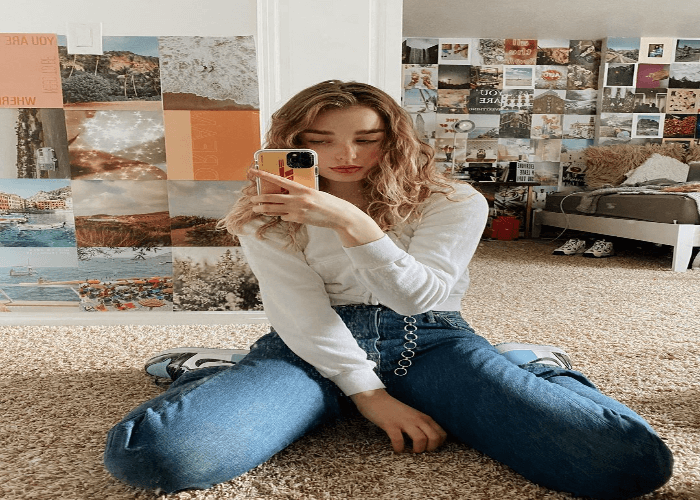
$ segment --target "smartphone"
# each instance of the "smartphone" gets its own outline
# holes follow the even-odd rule
[[[255,161],[254,168],[268,172],[299,183],[313,189],[318,189],[318,157],[315,151],[308,149],[263,149],[257,151],[254,156]],[[286,193],[286,190],[276,185],[256,178],[258,194],[275,194]]]

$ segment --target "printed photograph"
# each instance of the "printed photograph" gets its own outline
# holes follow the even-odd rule
[[[588,68],[599,68],[601,57],[601,50],[602,40],[570,40],[569,65],[582,66]]]
[[[512,138],[531,138],[532,115],[528,112],[524,111],[502,111],[500,115],[499,130],[499,137]]]
[[[538,162],[558,162],[560,159],[562,143],[562,139],[533,139],[532,141],[535,152],[533,157],[531,157],[531,161]]]
[[[673,61],[673,54],[675,46],[673,38],[642,37],[640,40],[640,50],[639,63],[646,63],[655,64],[660,63],[669,63]]]
[[[0,108],[0,178],[29,179],[63,179],[70,178],[70,167],[68,149],[66,138],[66,125],[63,109],[49,108]]]
[[[569,40],[561,39],[540,39],[538,42],[537,65],[552,66],[566,66],[569,62],[569,54],[571,50]]]
[[[64,107],[70,109],[105,110],[113,109],[155,111],[162,109],[161,94],[161,71],[158,50],[158,37],[128,36],[120,37],[108,36],[102,37],[103,55],[79,54],[68,54],[66,36],[58,36],[58,46]]]
[[[473,64],[480,65],[500,65],[505,64],[505,39],[483,38],[478,39],[475,39],[476,51],[473,55]]]
[[[537,59],[538,49],[537,40],[531,39],[505,39],[504,44],[505,59],[502,64],[511,65],[533,65],[537,64]]]
[[[536,65],[535,80],[535,89],[560,90],[567,90],[567,78],[568,70],[566,66],[554,65]]]
[[[632,121],[633,115],[625,113],[601,113],[600,118],[600,124],[599,135],[602,137],[607,137],[623,139],[627,139],[631,138],[632,132]],[[581,138],[589,138],[587,137],[578,137]]]
[[[530,137],[533,139],[556,139],[562,137],[562,115],[558,114],[533,114],[531,117],[531,132]]]
[[[212,248],[173,248],[174,302],[174,311],[262,311],[262,304],[258,283],[239,247]]]
[[[633,112],[638,113],[653,113],[657,112],[662,113],[666,112],[667,89],[653,88],[654,89],[636,88],[634,96],[634,103]]]
[[[632,138],[654,138],[663,136],[663,115],[659,114],[650,115],[648,114],[633,114],[633,129]]]
[[[671,88],[691,88],[695,89],[700,88],[700,64],[690,63],[678,63],[670,65],[670,71],[668,87]]]
[[[435,143],[436,161],[441,162],[448,163],[451,169],[452,162],[459,164],[466,162],[467,150],[467,139],[463,137],[457,138],[438,138]]]
[[[3,33],[3,42],[0,46],[0,67],[2,71],[0,78],[0,108],[63,108],[63,101],[61,87],[61,74],[59,62],[58,38],[55,34],[33,33]]]
[[[606,44],[605,63],[638,63],[640,47],[640,38],[616,38],[612,37],[606,39]]]
[[[467,113],[467,104],[469,99],[470,91],[468,90],[461,90],[441,89],[437,91],[438,95],[437,113],[457,113],[462,114]]]
[[[254,154],[260,147],[260,132],[259,111],[186,110],[165,110],[164,115],[166,157],[168,158],[167,173],[168,180],[244,180],[252,163]]]
[[[538,161],[534,163],[535,167],[534,174],[534,182],[542,186],[558,186],[560,175],[560,163],[557,161],[553,162],[549,161]]]
[[[80,278],[70,284],[77,289],[80,301],[80,309],[87,312],[173,311],[172,249],[168,248],[153,247],[147,248],[93,248],[79,248],[79,258],[77,274]]]
[[[634,108],[635,100],[635,89],[632,87],[604,87],[603,91],[601,111],[608,113],[632,113]]]
[[[440,57],[439,62],[449,64],[469,64],[471,55],[470,51],[473,42],[472,39],[466,38],[440,38]]]
[[[568,115],[563,115],[563,133],[562,138],[567,139],[594,139],[595,137],[596,116]]]
[[[76,247],[76,239],[73,206],[73,195],[70,181],[63,179],[0,179],[0,247]]]
[[[503,66],[471,66],[470,87],[473,89],[501,89],[503,86]]]
[[[561,183],[563,187],[570,186],[585,187],[585,176],[586,164],[584,154],[585,149],[593,145],[593,140],[571,139],[563,139],[560,158],[561,174]]]
[[[71,174],[73,179],[86,180],[158,180],[167,178],[164,123],[162,111],[92,110],[66,110],[65,115],[65,124],[67,132]]]
[[[80,279],[77,269],[77,254],[75,248],[24,248],[0,247],[0,313],[62,313],[79,311],[79,296],[77,287],[73,282]]]
[[[408,112],[413,113],[436,112],[438,108],[438,90],[432,90],[420,88],[404,89],[403,100],[403,106]]]
[[[526,159],[534,155],[534,142],[529,139],[503,138],[498,138],[498,162],[505,162],[516,161]]]
[[[496,138],[499,136],[500,114],[485,114],[467,115],[469,120],[471,120],[475,125],[474,129],[468,133],[468,139],[483,139]]]
[[[667,108],[668,112],[693,113],[697,112],[698,108],[698,100],[700,96],[700,90],[682,89],[669,89],[667,96]]]
[[[435,90],[438,88],[438,66],[434,65],[418,65],[412,64],[403,66],[403,89],[413,89],[417,88]]]
[[[574,90],[597,89],[598,85],[599,70],[599,66],[588,66],[571,64],[568,66],[567,79],[567,89]]]
[[[535,71],[535,66],[504,66],[504,79],[503,88],[530,88],[534,87]]]
[[[605,79],[604,86],[633,86],[636,66],[635,64],[608,63],[606,67]]]
[[[637,71],[637,79],[636,87],[641,88],[668,88],[669,84],[670,64],[639,64]]]
[[[667,113],[665,116],[663,128],[663,137],[668,138],[691,138],[695,137],[697,121],[697,114],[675,114]]]
[[[534,90],[530,89],[506,89],[501,92],[501,109],[506,110],[531,110],[533,105]]]
[[[497,89],[481,88],[470,90],[467,107],[470,114],[499,114],[501,109],[502,97],[502,91]]]
[[[453,173],[453,177],[457,179],[482,183],[487,182],[494,183],[499,179],[502,173],[496,163],[484,162],[474,162],[455,165]]]
[[[464,90],[470,89],[470,72],[471,66],[459,65],[445,65],[447,64],[438,66],[438,88],[441,89]]]
[[[459,122],[465,120],[471,120],[473,123],[475,118],[467,114],[456,114],[452,115],[440,114],[436,114],[436,138],[443,138],[447,137],[451,138],[455,136],[455,132],[454,125]],[[462,138],[468,137],[470,138],[475,137],[474,133],[475,129],[467,133],[457,132],[457,135]]]
[[[678,39],[676,43],[675,57],[674,62],[700,62],[700,39]]]
[[[544,186],[535,186],[532,191],[531,198],[531,204],[532,209],[544,209],[546,201],[548,194],[552,193],[557,192],[559,186],[549,185]]]
[[[171,246],[170,222],[166,181],[95,181],[73,180],[72,184],[77,242],[78,247],[162,247]]]
[[[200,247],[239,246],[238,240],[226,231],[216,229],[217,222],[225,216],[239,197],[241,189],[249,184],[248,181],[169,181],[168,186],[168,195],[172,246],[177,247],[195,246]]]
[[[208,110],[245,111],[259,110],[259,100],[256,51],[253,36],[217,37],[191,37],[166,36],[158,38],[161,70],[163,109],[172,110]]]
[[[435,38],[404,38],[402,45],[402,64],[419,64],[423,65],[430,64],[438,64],[439,56],[439,39]]]
[[[594,89],[586,89],[584,90],[567,90],[565,96],[565,102],[564,113],[568,114],[594,115],[597,111],[597,105],[598,91]]]
[[[437,118],[436,113],[428,112],[430,113],[410,113],[414,127],[419,137],[423,142],[428,143],[436,138],[437,126]]]
[[[532,113],[543,113],[562,114],[565,112],[567,91],[563,90],[553,90],[535,89],[533,97],[533,102]]]
[[[492,163],[498,161],[498,140],[494,138],[495,139],[471,139],[467,142],[466,149],[467,147],[466,161],[471,162]]]

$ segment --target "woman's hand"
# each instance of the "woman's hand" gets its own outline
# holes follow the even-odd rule
[[[250,198],[254,205],[253,212],[274,216],[278,216],[284,221],[329,228],[337,232],[345,248],[365,244],[382,238],[384,234],[374,221],[358,207],[347,201],[327,193],[306,187],[300,184],[263,171],[251,170],[250,175],[274,184],[286,190],[286,194],[262,194]]]
[[[397,453],[403,452],[405,447],[404,433],[413,441],[412,453],[420,453],[426,451],[433,451],[443,444],[447,436],[446,432],[429,416],[399,401],[391,396],[383,389],[379,389],[355,394],[350,396],[363,416],[385,431],[391,441],[393,449]]]

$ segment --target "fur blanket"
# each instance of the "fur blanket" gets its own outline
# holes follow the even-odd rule
[[[580,213],[593,214],[596,212],[598,203],[601,197],[610,194],[638,194],[661,195],[679,195],[689,197],[695,201],[700,215],[700,183],[693,182],[689,183],[673,183],[662,180],[655,180],[648,183],[643,183],[633,186],[624,186],[610,187],[584,192],[577,209]]]

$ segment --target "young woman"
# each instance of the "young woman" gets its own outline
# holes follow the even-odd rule
[[[274,114],[265,145],[270,148],[305,147],[319,153],[320,191],[262,172],[251,171],[251,178],[259,177],[286,189],[288,193],[257,195],[253,182],[222,224],[237,236],[260,285],[263,304],[274,330],[257,341],[241,361],[238,350],[176,349],[159,354],[147,363],[147,372],[174,380],[166,392],[135,409],[110,431],[104,462],[113,475],[131,485],[170,492],[191,488],[205,488],[243,474],[317,427],[355,409],[386,432],[394,451],[436,451],[448,435],[504,463],[527,478],[549,488],[600,498],[624,498],[648,493],[668,481],[672,467],[672,454],[649,425],[630,409],[600,393],[583,375],[572,370],[567,354],[556,347],[524,344],[492,345],[476,334],[460,315],[460,302],[469,284],[468,265],[479,242],[489,212],[485,199],[468,184],[453,182],[436,173],[432,149],[417,139],[409,116],[386,93],[366,84],[327,81],[302,91]]]

